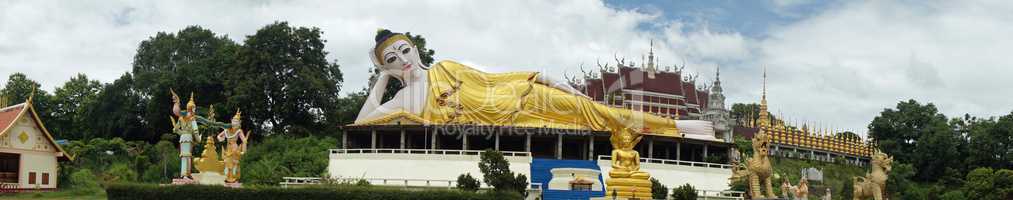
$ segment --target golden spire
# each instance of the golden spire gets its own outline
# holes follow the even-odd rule
[[[33,100],[33,98],[36,92],[36,88],[37,87],[33,86],[31,92],[28,97],[26,101],[26,104],[31,104],[31,103]]]
[[[766,91],[766,81],[767,77],[766,72],[766,68],[764,65],[763,69],[762,84],[761,98],[760,107],[760,116],[759,118],[760,122],[760,126],[764,126],[769,125],[769,118],[767,110]]]

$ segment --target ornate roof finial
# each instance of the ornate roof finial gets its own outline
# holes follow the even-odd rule
[[[27,104],[31,104],[33,100],[34,96],[36,92],[36,86],[33,86],[31,91],[26,101]]]
[[[761,97],[760,108],[760,125],[762,126],[769,125],[769,118],[767,110],[766,91],[766,68],[764,65],[763,70],[763,80]]]
[[[716,82],[720,82],[720,66],[718,65],[714,66],[716,67],[716,71],[715,80]]]

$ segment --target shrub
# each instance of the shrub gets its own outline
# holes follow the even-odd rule
[[[941,197],[940,195],[940,200],[962,200],[967,199],[967,198],[962,191],[958,190],[953,190],[955,191],[951,191],[944,193]]]
[[[1000,194],[1003,199],[1013,199],[1013,170],[1007,169],[1001,169],[996,171],[994,175],[994,184],[997,190],[996,192]]]
[[[82,169],[75,172],[71,174],[69,179],[71,187],[77,190],[86,190],[95,191],[102,190],[98,183],[94,174],[90,170],[86,169]]]
[[[483,173],[484,182],[488,185],[492,186],[496,191],[505,192],[515,192],[521,194],[525,194],[528,186],[527,177],[522,174],[515,174],[509,170],[509,163],[503,156],[501,152],[493,150],[487,150],[480,154],[479,170]]]
[[[696,200],[697,198],[697,193],[694,187],[687,183],[687,184],[684,185],[673,189],[672,198],[675,200]]]
[[[242,176],[240,181],[246,184],[261,185],[276,185],[282,181],[282,177],[320,177],[325,173],[328,160],[327,150],[336,146],[338,142],[336,138],[311,136],[298,138],[284,135],[275,135],[264,138],[262,142],[249,144],[249,148],[242,158],[240,167]]]
[[[466,191],[474,192],[478,190],[480,182],[469,174],[461,174],[457,179],[457,188]]]
[[[220,186],[190,185],[172,185],[162,186],[150,184],[113,184],[106,188],[107,197],[111,200],[141,199],[154,200],[205,199],[228,200],[271,199],[294,199],[305,200],[328,199],[363,200],[383,199],[388,200],[432,200],[453,199],[478,200],[523,199],[520,195],[509,193],[499,193],[495,192],[483,193],[477,193],[440,189],[413,191],[396,188],[348,186],[334,187],[324,187],[316,186],[296,188],[262,187],[228,188]]]
[[[105,180],[111,182],[131,182],[136,181],[138,176],[136,171],[130,168],[127,164],[121,163],[116,163],[111,166],[105,173]]]
[[[668,191],[668,188],[661,183],[660,182],[660,181],[654,178],[650,179],[652,186],[651,185],[652,191],[652,199],[665,199],[667,195]]]

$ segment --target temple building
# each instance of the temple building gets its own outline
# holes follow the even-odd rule
[[[648,60],[639,67],[634,63],[628,64],[619,60],[616,68],[602,67],[598,73],[590,74],[579,87],[584,93],[603,104],[646,112],[675,119],[701,119],[707,108],[710,93],[702,87],[697,87],[694,76],[684,76],[682,69],[673,71],[671,66],[665,70],[659,70],[657,65],[655,56],[652,48],[648,54]]]
[[[770,155],[795,159],[800,159],[827,162],[835,162],[863,166],[869,162],[876,145],[872,138],[862,138],[858,135],[850,136],[845,136],[844,131],[835,130],[826,128],[813,128],[808,124],[799,125],[782,119],[778,119],[767,110],[768,106],[766,99],[766,73],[764,70],[764,83],[763,96],[760,103],[760,112],[752,116],[758,116],[762,122],[764,117],[769,123],[765,124],[750,120],[735,127],[737,133],[749,139],[757,132],[762,130],[768,134],[768,142],[770,142]]]
[[[646,61],[639,66],[635,63],[627,63],[623,60],[617,59],[616,67],[600,66],[597,72],[585,72],[583,81],[572,84],[597,102],[607,105],[646,112],[673,119],[690,120],[706,120],[713,122],[715,133],[714,137],[728,142],[732,142],[731,122],[728,109],[724,105],[725,98],[722,90],[718,71],[712,86],[701,86],[696,83],[696,76],[688,75],[680,68],[673,66],[667,67],[663,70],[659,70],[659,64],[653,50],[653,41],[652,46],[648,53]]]
[[[42,120],[36,112],[30,96],[27,101],[20,104],[8,106],[5,98],[0,98],[0,139],[0,185],[3,189],[34,190],[49,190],[56,189],[59,171],[58,161],[68,161],[73,159],[54,141],[52,136],[45,127]]]

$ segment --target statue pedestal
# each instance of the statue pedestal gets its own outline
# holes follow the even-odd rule
[[[204,172],[202,173],[195,173],[191,174],[191,175],[198,184],[207,185],[225,185],[226,176],[216,172]]]
[[[238,183],[239,182],[235,183],[224,183],[224,186],[230,188],[240,188],[242,187],[242,183]]]
[[[624,198],[629,199],[633,197],[644,199],[649,199],[652,197],[651,188],[651,183],[649,180],[632,178],[611,178],[606,181],[607,188],[605,192],[607,197],[612,197],[614,192],[615,194],[613,195]]]
[[[176,178],[172,180],[172,185],[182,185],[191,184],[195,184],[197,183],[195,180],[187,178]]]

